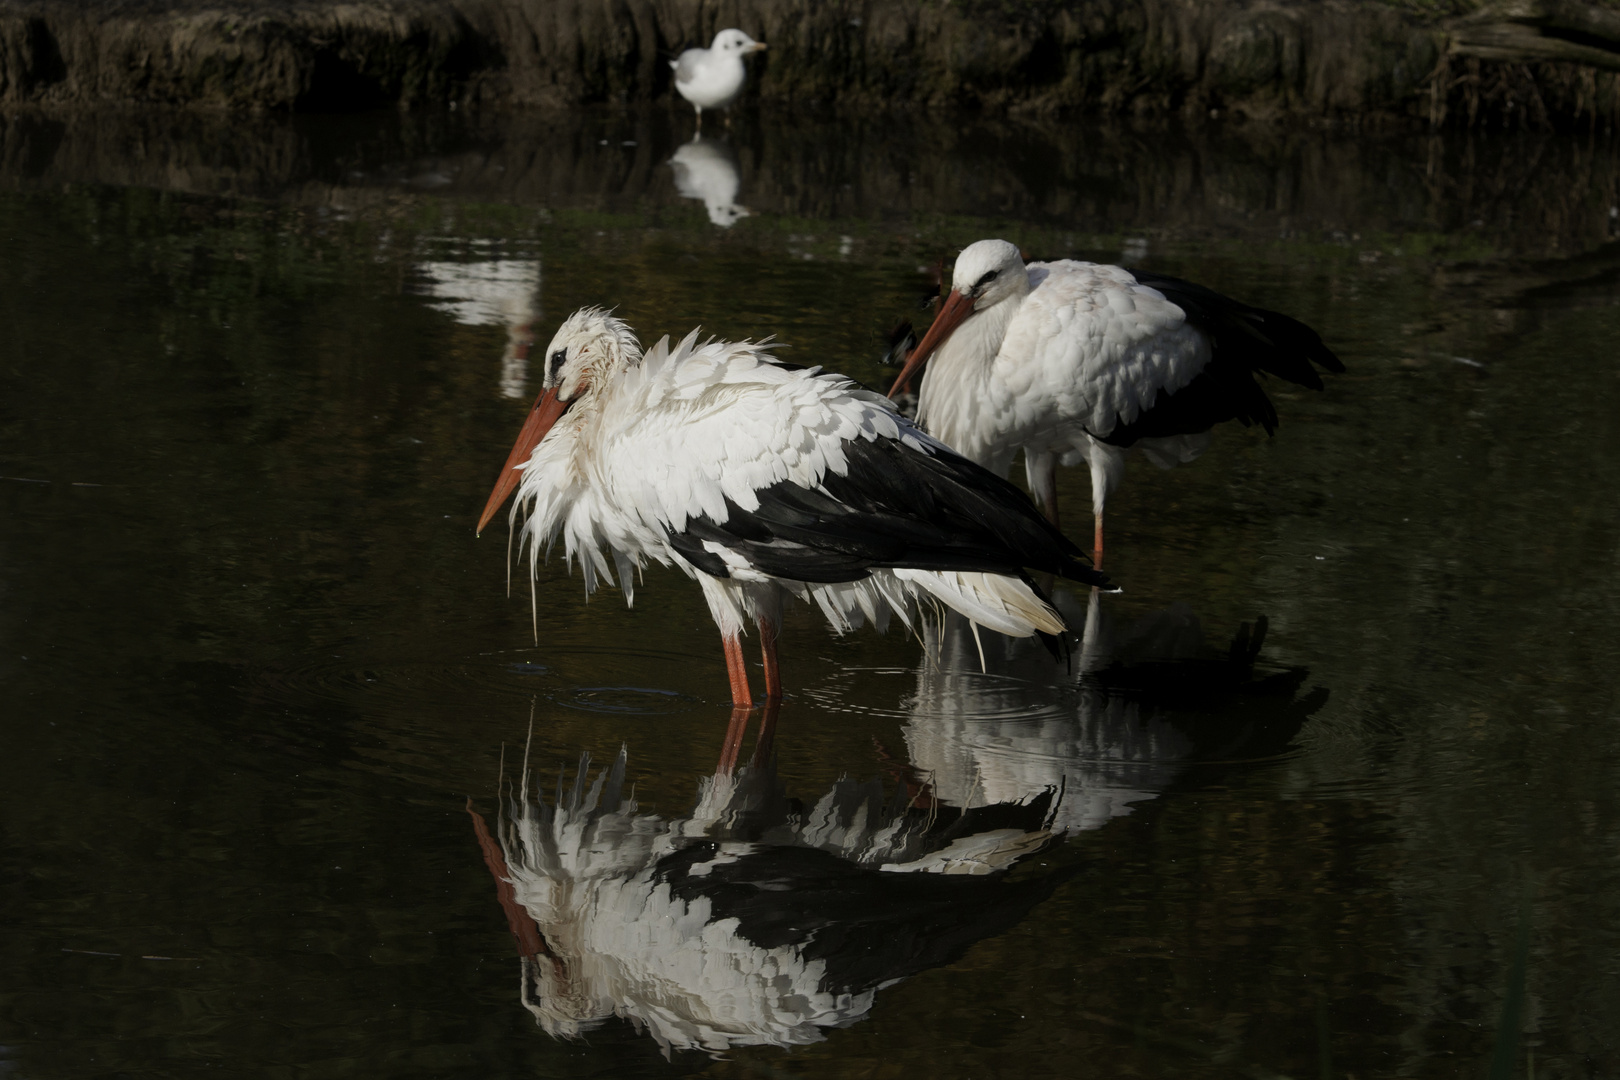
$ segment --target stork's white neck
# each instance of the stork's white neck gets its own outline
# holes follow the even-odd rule
[[[1028,293],[1027,278],[1024,287],[975,312],[960,324],[930,358],[919,393],[918,420],[928,432],[974,462],[1004,474],[1017,446],[1006,446],[1001,420],[1008,415],[1008,389],[992,378],[993,363],[1000,350],[1010,324]]]

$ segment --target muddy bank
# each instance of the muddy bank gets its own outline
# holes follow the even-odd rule
[[[372,0],[339,4],[226,0],[0,0],[0,105],[167,104],[219,109],[318,112],[425,106],[551,106],[668,101],[672,95],[667,57],[729,25],[744,27],[772,46],[755,66],[751,97],[765,106],[946,107],[1047,114],[1284,118],[1327,123],[1408,122],[1539,127],[1608,124],[1620,109],[1620,11],[1570,0],[1505,0],[1484,7],[1462,0],[1444,17],[1429,5],[1360,0],[1295,5],[1251,0],[723,0]]]

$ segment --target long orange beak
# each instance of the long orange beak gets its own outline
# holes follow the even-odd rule
[[[965,294],[952,289],[947,295],[937,315],[922,340],[911,353],[888,394],[891,399],[899,393],[909,390],[913,379],[919,377],[925,364],[933,351],[946,340],[955,329],[973,313],[973,299]]]
[[[475,531],[479,534],[518,485],[522,475],[517,468],[528,460],[549,431],[572,403],[558,400],[556,388],[542,391],[534,404],[502,469]]]

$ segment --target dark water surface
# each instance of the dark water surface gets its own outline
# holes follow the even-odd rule
[[[690,119],[658,115],[307,122],[138,116],[0,119],[0,919],[0,1077],[708,1076],[1601,1077],[1620,1073],[1620,157],[1611,141],[1096,131],[942,118],[893,124],[744,116],[729,139],[685,147]],[[506,350],[510,326],[532,319],[542,344],[575,306],[610,304],[644,334],[776,335],[790,357],[883,385],[884,330],[918,311],[929,264],[984,236],[1181,275],[1311,322],[1349,366],[1320,394],[1273,386],[1281,431],[1222,430],[1202,461],[1167,473],[1136,459],[1110,509],[1110,567],[1124,595],[1067,600],[1088,638],[1072,670],[986,635],[987,673],[959,625],[923,645],[900,631],[836,638],[808,608],[791,613],[776,754],[728,789],[710,779],[728,714],[724,661],[696,587],[652,569],[632,611],[553,564],[537,585],[538,646],[522,588],[506,597],[503,529],[474,540],[471,528],[537,382]],[[499,813],[572,840],[526,847],[510,834],[503,856],[558,958],[519,959],[466,802],[500,835]],[[545,806],[497,798],[498,776],[515,779],[531,719]],[[951,843],[1005,845],[988,876],[938,873]],[[569,792],[583,752],[594,780],[625,748],[623,790]],[[1068,531],[1089,536],[1083,473],[1063,477]],[[704,990],[747,968],[738,998]]]

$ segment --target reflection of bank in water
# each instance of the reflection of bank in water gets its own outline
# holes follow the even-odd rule
[[[674,819],[641,812],[624,790],[624,751],[588,784],[586,764],[549,805],[525,791],[498,825],[498,844],[475,814],[475,824],[522,956],[522,1002],[550,1035],[575,1038],[617,1015],[648,1034],[664,1049],[719,1051],[746,1045],[794,1045],[820,1041],[826,1029],[848,1026],[867,1016],[878,988],[955,959],[970,944],[1015,926],[1073,870],[1064,869],[1008,881],[1005,870],[1050,843],[1049,820],[1055,792],[1040,792],[1026,802],[959,810],[914,808],[903,790],[886,799],[881,782],[841,781],[811,806],[787,797],[767,763],[704,779],[694,812]]]
[[[426,281],[413,291],[431,298],[429,306],[448,314],[458,323],[471,326],[504,326],[509,338],[502,359],[499,387],[502,397],[519,398],[525,397],[528,355],[532,346],[534,321],[538,318],[541,266],[538,259],[491,259],[464,262],[444,261],[419,261],[414,268]]]
[[[978,642],[965,622],[951,616],[938,631],[929,629],[926,654],[938,662],[921,666],[904,733],[915,780],[933,798],[958,808],[1018,798],[1049,788],[1061,791],[1051,827],[1058,832],[1096,828],[1176,784],[1195,763],[1254,760],[1279,754],[1328,695],[1321,687],[1301,694],[1307,670],[1267,668],[1258,663],[1266,620],[1242,628],[1224,653],[1208,646],[1197,616],[1182,603],[1148,614],[1126,628],[1116,626],[1103,599],[1094,592],[1083,612],[1074,597],[1060,592],[1055,599],[1071,626],[1086,628],[1079,649],[1072,658],[1056,659],[1033,643],[985,633]]]
[[[706,139],[699,133],[689,142],[679,147],[670,160],[677,191],[684,197],[703,201],[711,223],[728,229],[742,218],[750,215],[751,211],[736,204],[740,181],[735,157],[727,143],[717,139]]]

